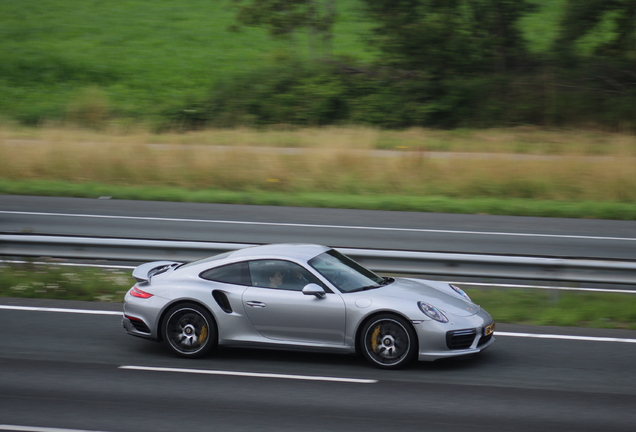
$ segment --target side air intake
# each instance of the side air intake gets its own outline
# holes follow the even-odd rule
[[[224,312],[229,314],[233,312],[229,301],[226,295],[223,291],[218,290],[214,290],[212,293],[213,296],[219,306]]]

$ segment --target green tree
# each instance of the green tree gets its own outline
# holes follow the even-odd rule
[[[534,7],[527,0],[363,0],[366,13],[376,22],[373,43],[379,47],[387,63],[400,68],[428,71],[435,76],[447,74],[471,74],[477,72],[505,72],[515,65],[525,52],[525,42],[517,26],[518,20]]]
[[[527,54],[525,42],[517,22],[527,13],[535,9],[535,6],[524,0],[467,0],[466,3],[469,11],[471,26],[471,37],[476,38],[482,54],[490,61],[494,72],[505,72],[519,64]]]
[[[565,12],[561,22],[561,33],[555,44],[555,52],[567,59],[572,60],[575,54],[575,46],[577,41],[597,28],[601,23],[609,21],[612,27],[611,34],[608,41],[600,44],[596,47],[595,54],[613,57],[619,59],[627,59],[632,60],[636,59],[636,0],[568,0]]]
[[[335,0],[234,0],[238,10],[236,17],[237,23],[232,29],[237,30],[242,26],[252,26],[266,28],[271,36],[275,38],[293,40],[297,32],[303,28],[307,31],[310,53],[313,58],[322,57],[327,58],[331,56],[333,34],[332,30],[336,15],[336,9]]]

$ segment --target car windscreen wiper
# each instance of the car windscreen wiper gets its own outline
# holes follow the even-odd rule
[[[373,284],[375,285],[370,285],[357,288],[354,289],[347,292],[356,292],[368,290],[378,288],[382,285]]]

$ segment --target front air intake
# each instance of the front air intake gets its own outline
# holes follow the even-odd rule
[[[476,336],[476,329],[466,329],[462,330],[458,330],[452,331],[447,332],[446,337],[446,342],[449,349],[453,350],[457,350],[466,349],[470,348],[473,343]]]

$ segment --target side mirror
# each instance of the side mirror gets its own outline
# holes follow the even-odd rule
[[[324,290],[320,285],[313,283],[309,283],[302,289],[302,293],[305,295],[313,295],[320,299],[326,298],[326,294]]]

